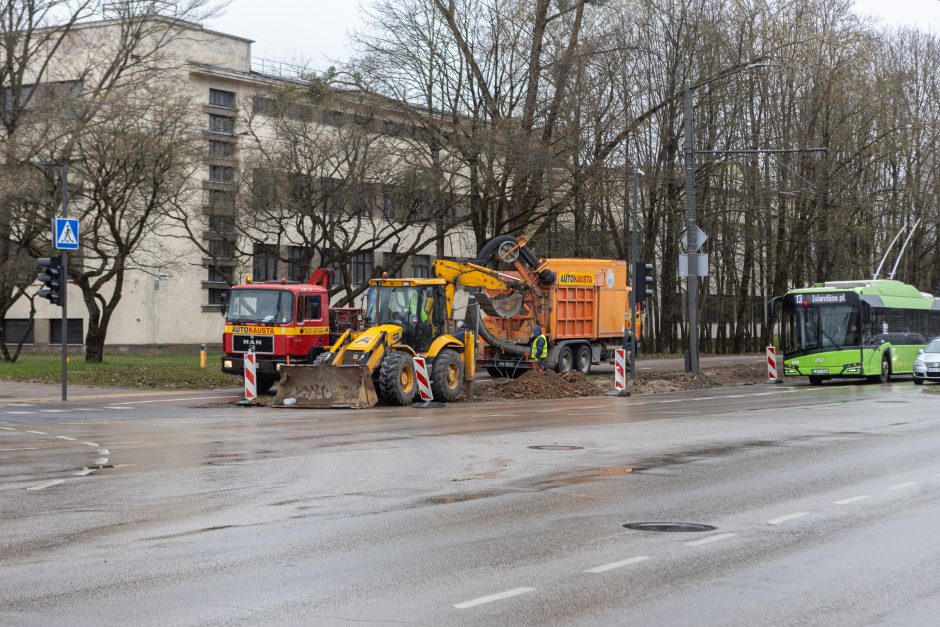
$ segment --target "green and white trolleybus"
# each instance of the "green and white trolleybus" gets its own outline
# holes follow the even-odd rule
[[[817,385],[828,379],[865,377],[872,381],[887,382],[892,375],[911,375],[917,353],[931,338],[940,336],[940,299],[898,280],[837,281],[816,284],[809,288],[795,289],[770,301],[779,322],[779,340],[784,359],[783,374],[788,377],[808,377],[811,384]]]

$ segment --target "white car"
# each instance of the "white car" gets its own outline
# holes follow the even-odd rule
[[[922,385],[925,380],[940,382],[940,338],[935,338],[926,345],[925,349],[919,349],[914,363],[913,374],[913,380],[915,384]]]

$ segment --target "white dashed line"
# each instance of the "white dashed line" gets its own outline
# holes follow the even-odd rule
[[[911,487],[918,485],[919,482],[913,481],[911,482],[906,482],[894,485],[887,488],[890,490],[898,490]]]
[[[98,454],[103,456],[108,455],[110,454],[108,449],[106,448],[99,448],[97,452],[98,452]]]
[[[706,537],[698,540],[684,543],[687,546],[699,546],[710,543],[726,539],[738,535],[734,533],[724,533]]]
[[[586,573],[600,573],[619,568],[651,559],[649,556],[636,556],[627,559],[598,566],[584,571]]]
[[[504,599],[510,598],[536,590],[530,587],[521,587],[499,593],[482,597],[468,601],[456,604],[452,607],[459,609],[465,609]]]
[[[5,413],[13,415],[25,415],[37,413],[34,411],[10,411]]]
[[[103,408],[103,409],[112,410],[128,410],[137,409],[133,407],[117,406],[108,406]]]
[[[672,400],[661,400],[655,402],[662,404],[665,403],[676,403],[681,402],[685,399],[674,399]]]
[[[12,404],[8,404],[7,406],[12,407],[34,407],[35,405],[36,404],[20,403],[16,403]]]
[[[88,441],[85,441],[82,443],[90,447],[97,448],[99,445],[97,443]]]
[[[0,449],[0,452],[12,452],[21,451],[38,450],[38,448],[36,447],[22,447],[20,448],[10,448]]]
[[[0,430],[11,431],[15,431],[15,428],[7,427],[0,427]]]
[[[38,485],[27,488],[27,490],[31,491],[35,491],[42,490],[49,487],[64,483],[64,480],[51,480]]]
[[[834,501],[834,504],[841,505],[845,505],[853,503],[870,498],[871,498],[871,495],[857,495],[859,496],[850,497],[845,499]]]
[[[774,525],[778,525],[788,521],[803,517],[810,514],[807,512],[797,512],[785,515],[767,521],[767,524]]]
[[[41,410],[37,410],[41,413],[63,413],[69,411],[65,409],[43,409]]]
[[[74,441],[77,439],[72,437],[66,436],[55,436],[59,439],[61,439],[67,441]]]
[[[27,430],[26,432],[28,433],[42,435],[49,435],[47,434],[49,433],[40,431],[34,430]]]
[[[75,476],[86,476],[98,470],[97,468],[83,468],[83,469],[72,474]]]

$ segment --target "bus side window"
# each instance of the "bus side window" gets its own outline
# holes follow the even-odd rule
[[[321,316],[321,299],[320,295],[308,295],[301,297],[300,301],[298,322],[320,320]]]

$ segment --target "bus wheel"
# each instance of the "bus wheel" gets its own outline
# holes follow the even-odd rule
[[[890,362],[887,354],[885,354],[882,360],[881,372],[879,378],[879,382],[883,384],[890,381]]]
[[[809,379],[809,383],[814,386],[821,385],[823,381],[823,377],[814,376],[810,376]]]

